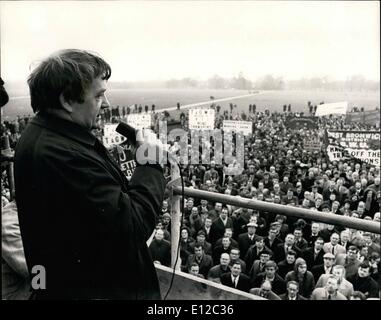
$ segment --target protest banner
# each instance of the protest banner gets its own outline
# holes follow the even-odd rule
[[[298,130],[301,129],[309,129],[309,130],[318,128],[318,125],[317,118],[313,117],[294,117],[287,120],[286,120],[285,124],[287,128],[292,129]]]
[[[328,138],[327,153],[330,161],[355,158],[372,165],[379,166],[380,164],[380,132],[374,131],[327,131]]]
[[[226,132],[234,131],[235,132],[241,132],[245,136],[251,135],[253,130],[253,123],[249,121],[240,121],[228,120],[224,120],[223,123],[223,131]]]
[[[214,128],[215,116],[215,110],[213,109],[190,109],[189,112],[189,129],[194,130],[213,130]]]

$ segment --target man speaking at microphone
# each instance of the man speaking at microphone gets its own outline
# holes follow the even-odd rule
[[[152,162],[139,164],[129,182],[101,143],[90,131],[96,127],[98,112],[109,105],[106,97],[107,82],[111,75],[111,68],[100,56],[86,51],[70,49],[57,52],[40,63],[32,72],[28,80],[32,107],[36,115],[24,131],[17,145],[15,155],[15,180],[17,203],[20,226],[28,269],[33,279],[33,267],[38,265],[37,270],[44,269],[46,278],[43,286],[34,285],[35,299],[160,299],[159,285],[155,269],[146,244],[156,224],[156,216],[164,197],[165,181],[160,164]],[[160,142],[156,139],[144,137],[139,132],[137,136],[138,144],[161,151]]]

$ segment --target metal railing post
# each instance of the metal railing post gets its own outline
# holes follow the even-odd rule
[[[180,196],[172,192],[171,197],[171,267],[177,270],[180,270],[181,263],[179,243],[180,235],[180,230],[181,220],[182,214],[180,208]],[[180,170],[176,164],[171,164],[171,180],[174,181],[180,178]],[[177,259],[177,264],[176,262]]]

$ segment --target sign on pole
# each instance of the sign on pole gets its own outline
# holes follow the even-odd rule
[[[213,109],[190,109],[189,112],[189,129],[194,130],[213,130],[214,128],[215,116],[215,110]]]
[[[224,120],[223,123],[223,131],[226,132],[234,131],[235,132],[239,132],[243,133],[244,136],[247,136],[252,134],[252,126],[253,126],[252,122],[248,121],[240,121],[228,120]]]
[[[150,114],[130,114],[126,116],[126,123],[136,129],[149,128],[151,127],[152,119],[152,115]]]

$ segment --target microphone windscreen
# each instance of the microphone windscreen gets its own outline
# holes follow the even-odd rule
[[[127,138],[130,143],[136,144],[136,130],[128,124],[122,122],[116,127],[115,131],[121,135]]]

